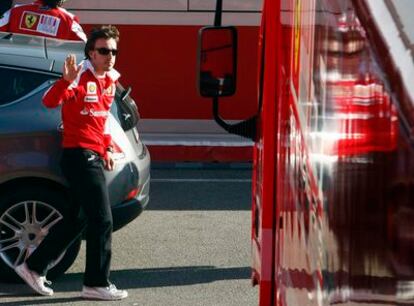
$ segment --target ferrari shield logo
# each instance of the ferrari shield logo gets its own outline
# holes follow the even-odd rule
[[[114,96],[115,92],[115,84],[110,85],[105,91],[105,94],[109,96]]]
[[[37,15],[31,14],[26,14],[25,19],[25,24],[27,28],[31,28],[36,24],[38,17]]]

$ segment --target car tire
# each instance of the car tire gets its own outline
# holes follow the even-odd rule
[[[15,266],[22,263],[33,251],[41,242],[47,234],[44,230],[53,230],[53,225],[62,218],[65,218],[65,206],[70,204],[64,193],[52,188],[47,188],[40,186],[25,187],[16,188],[0,194],[0,279],[4,281],[13,282],[21,282],[20,278],[14,271]],[[48,279],[53,279],[63,274],[74,262],[79,252],[81,243],[81,236],[51,265],[47,275]]]

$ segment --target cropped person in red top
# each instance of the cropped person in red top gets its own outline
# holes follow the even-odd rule
[[[61,162],[61,169],[69,184],[74,203],[68,208],[70,217],[62,219],[46,237],[25,263],[16,267],[16,273],[35,291],[43,295],[53,295],[53,290],[45,285],[47,268],[50,263],[57,259],[66,248],[78,238],[87,223],[86,240],[86,264],[82,297],[91,299],[116,300],[126,298],[128,294],[125,290],[118,290],[109,280],[111,252],[112,218],[108,192],[104,174],[104,167],[108,170],[112,170],[114,166],[111,147],[112,141],[108,132],[110,108],[115,94],[115,85],[120,75],[113,67],[115,63],[119,33],[114,26],[105,26],[92,30],[85,47],[86,60],[77,66],[75,55],[68,55],[63,68],[63,77],[54,84],[44,95],[43,102],[47,107],[56,107],[62,104],[63,136],[63,150]],[[79,217],[79,209],[82,209],[87,219]]]
[[[4,13],[0,19],[0,31],[49,37],[68,40],[81,41],[86,41],[86,36],[81,26],[77,17],[61,7],[64,0],[38,0],[33,3],[22,5],[17,5]]]

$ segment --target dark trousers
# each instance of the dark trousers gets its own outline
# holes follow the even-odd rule
[[[29,268],[41,275],[45,275],[50,264],[58,258],[67,247],[79,237],[86,225],[86,265],[84,279],[84,285],[94,287],[105,287],[109,285],[109,278],[111,254],[111,240],[113,224],[107,187],[104,175],[103,163],[98,154],[90,150],[78,148],[74,149],[64,149],[61,161],[61,167],[64,175],[69,183],[73,199],[72,204],[65,213],[65,217],[54,226],[44,240],[26,261]],[[83,212],[83,218],[79,213],[81,208]]]

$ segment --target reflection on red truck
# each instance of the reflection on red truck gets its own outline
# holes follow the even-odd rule
[[[215,119],[227,130],[250,138],[255,141],[254,152],[252,222],[252,281],[259,286],[259,305],[357,305],[361,304],[393,305],[414,299],[414,240],[412,220],[414,213],[413,91],[404,78],[414,74],[413,60],[399,64],[401,59],[395,54],[412,56],[400,41],[402,35],[394,35],[388,42],[381,18],[389,18],[397,26],[396,9],[389,1],[353,0],[265,0],[263,4],[262,21],[259,38],[258,81],[259,96],[257,113],[249,119],[249,125],[225,123],[217,112],[219,95],[213,96]],[[386,47],[394,43],[393,48]]]

